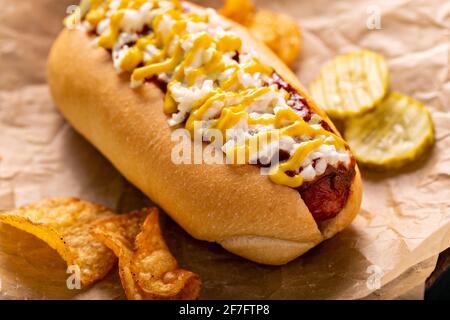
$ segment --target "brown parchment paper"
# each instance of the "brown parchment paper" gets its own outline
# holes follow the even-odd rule
[[[423,282],[435,267],[437,254],[450,246],[450,28],[450,4],[447,0],[379,1],[352,0],[344,1],[287,1],[258,1],[258,6],[288,13],[296,18],[302,27],[304,39],[303,52],[295,71],[305,85],[313,78],[323,63],[337,54],[364,47],[378,51],[388,59],[391,73],[391,88],[410,95],[424,102],[431,111],[436,128],[436,145],[424,160],[412,167],[395,174],[376,174],[364,172],[364,196],[361,212],[350,227],[334,238],[323,243],[302,257],[282,267],[261,266],[228,253],[217,245],[194,240],[163,214],[164,233],[170,247],[182,266],[200,274],[205,284],[201,299],[233,298],[250,299],[360,299],[420,298],[423,293]],[[67,7],[76,0],[0,0],[0,129],[0,210],[6,210],[51,196],[76,196],[101,203],[122,212],[152,203],[131,185],[91,146],[62,119],[51,101],[45,81],[46,57],[52,41],[59,30]],[[115,269],[103,280],[85,290],[69,290],[66,286],[66,265],[53,250],[36,238],[14,228],[0,224],[0,298],[5,299],[42,299],[46,298],[79,299],[123,299],[124,295]],[[368,19],[378,11],[380,15],[381,29],[367,28]]]

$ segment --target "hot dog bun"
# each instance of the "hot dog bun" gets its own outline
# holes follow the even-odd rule
[[[361,199],[361,179],[357,168],[346,206],[335,218],[317,224],[297,191],[286,186],[273,183],[265,176],[261,176],[258,166],[244,165],[173,164],[170,153],[176,142],[171,141],[171,129],[167,123],[167,117],[163,110],[163,93],[157,85],[149,82],[137,89],[129,89],[129,74],[117,75],[112,65],[110,55],[107,51],[92,44],[92,38],[84,31],[64,29],[58,37],[50,53],[48,65],[48,80],[52,96],[60,110],[73,127],[102,152],[126,178],[140,189],[164,210],[193,237],[203,240],[217,242],[229,251],[258,263],[280,265],[289,262],[349,225],[359,210]],[[303,96],[307,95],[294,74],[264,45],[252,39],[243,28],[223,18],[224,24],[230,25],[258,54],[261,61],[272,67]],[[310,100],[309,105],[333,126],[324,113]]]

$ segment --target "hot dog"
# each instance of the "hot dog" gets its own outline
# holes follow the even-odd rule
[[[113,163],[123,175],[159,205],[194,238],[218,243],[231,252],[260,263],[276,265],[287,263],[343,229],[353,220],[360,207],[362,189],[359,172],[349,148],[325,113],[318,108],[289,69],[265,46],[250,37],[245,29],[220,16],[211,9],[205,9],[186,2],[139,0],[92,0],[83,2],[82,20],[76,28],[63,30],[53,45],[48,61],[48,80],[53,98],[66,119]],[[189,137],[201,136],[200,147],[214,147],[215,158],[223,163],[174,163],[173,151],[178,146],[172,135],[178,130],[184,130]]]

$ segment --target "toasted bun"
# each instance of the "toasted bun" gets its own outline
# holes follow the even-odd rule
[[[160,206],[191,235],[198,239],[217,242],[233,253],[260,263],[275,265],[287,263],[341,230],[350,223],[358,212],[361,200],[361,183],[358,169],[354,179],[347,204],[336,217],[318,226],[297,191],[288,187],[272,183],[266,176],[262,176],[258,167],[250,165],[235,166],[222,164],[213,165],[203,164],[174,164],[171,160],[171,152],[177,141],[171,142],[172,130],[167,123],[167,117],[163,111],[163,92],[154,83],[147,83],[138,89],[129,89],[129,75],[117,75],[113,67],[110,55],[107,51],[92,44],[92,39],[83,31],[66,29],[60,34],[51,51],[48,64],[48,80],[53,97],[60,110],[73,127],[102,152],[124,176]],[[231,24],[247,43],[257,51],[261,60],[272,67],[287,81],[303,95],[307,96],[297,79],[281,61],[266,47],[252,39],[244,29],[224,19],[224,23]],[[310,101],[311,106],[326,119],[326,115]]]

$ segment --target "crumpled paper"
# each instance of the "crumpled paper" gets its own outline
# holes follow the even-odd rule
[[[427,157],[413,166],[395,174],[376,174],[363,171],[364,193],[362,209],[352,225],[343,232],[283,267],[262,266],[230,254],[217,245],[193,239],[164,214],[162,220],[164,234],[170,248],[182,266],[199,274],[205,283],[201,299],[361,299],[420,298],[423,293],[423,282],[435,267],[437,255],[450,245],[450,40],[450,6],[447,0],[419,1],[302,1],[258,1],[257,6],[291,14],[301,23],[304,39],[303,52],[295,71],[305,85],[317,74],[321,65],[337,54],[360,48],[374,49],[386,57],[390,66],[391,88],[423,101],[432,113],[436,129],[436,144]],[[0,210],[6,210],[51,196],[76,196],[103,204],[123,213],[152,203],[123,178],[106,159],[73,130],[61,117],[51,100],[45,80],[46,57],[52,41],[62,26],[61,22],[69,5],[76,0],[0,0],[0,64]],[[124,295],[115,269],[100,282],[85,290],[69,290],[66,285],[66,266],[56,253],[41,241],[12,227],[0,224],[0,298],[7,299],[123,299]],[[380,29],[372,27],[376,12],[380,13]]]

